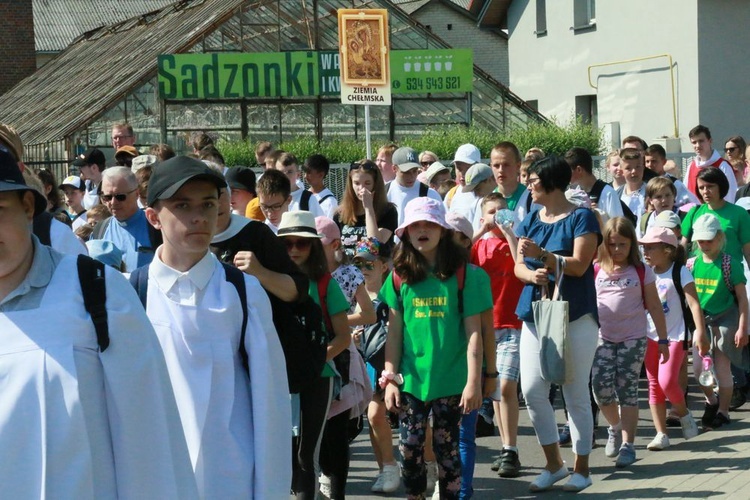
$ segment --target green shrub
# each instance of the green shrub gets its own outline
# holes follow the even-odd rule
[[[435,152],[439,158],[445,161],[452,159],[456,150],[461,144],[470,143],[478,146],[484,158],[488,158],[493,146],[502,141],[510,141],[517,145],[522,154],[531,147],[539,147],[547,154],[563,154],[574,146],[586,148],[592,155],[599,155],[602,151],[602,131],[575,119],[564,125],[553,123],[532,123],[526,128],[503,133],[479,127],[466,127],[460,125],[430,128],[420,135],[402,137],[397,140],[397,144],[411,147],[418,151],[429,150]],[[292,152],[303,162],[305,158],[316,153],[325,155],[331,163],[349,163],[365,157],[365,143],[364,139],[356,141],[338,138],[319,143],[314,137],[307,136],[277,144],[277,148]],[[239,141],[220,141],[217,146],[225,158],[227,165],[255,165],[254,150],[255,144]],[[372,153],[374,157],[380,144],[374,143]]]

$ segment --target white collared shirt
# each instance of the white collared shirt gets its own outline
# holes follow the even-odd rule
[[[165,264],[161,259],[161,247],[156,258],[152,261],[150,278],[153,277],[160,290],[164,292],[170,300],[180,304],[194,306],[201,302],[207,285],[214,271],[214,259],[212,254],[207,251],[206,255],[188,271],[182,272],[174,269]]]

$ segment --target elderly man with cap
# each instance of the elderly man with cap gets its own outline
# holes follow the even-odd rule
[[[102,151],[96,148],[89,148],[88,150],[73,161],[72,166],[79,168],[80,176],[85,182],[86,186],[86,190],[83,201],[84,208],[88,210],[99,203],[99,196],[102,174],[106,167],[106,158]]]
[[[104,171],[101,184],[101,201],[110,211],[113,215],[97,224],[90,239],[102,239],[109,240],[122,251],[127,273],[131,272],[138,268],[151,262],[154,254],[154,250],[162,241],[161,234],[147,220],[144,213],[138,206],[138,184],[135,176],[128,167],[109,167]]]
[[[0,351],[0,371],[4,376],[4,390],[0,392],[0,444],[7,458],[0,469],[0,480],[5,498],[41,498],[59,495],[81,499],[110,498],[197,498],[197,491],[165,361],[156,336],[130,284],[118,273],[106,268],[98,278],[79,276],[79,269],[93,269],[94,263],[87,257],[66,256],[40,244],[30,229],[33,216],[45,210],[46,200],[41,193],[25,184],[15,157],[0,150],[0,206],[3,210],[0,226],[3,242],[0,246],[0,330],[4,336]],[[106,314],[107,337],[100,337],[85,305],[82,290],[98,292]]]
[[[413,199],[419,197],[427,196],[438,201],[442,201],[440,195],[433,189],[422,183],[417,181],[420,166],[418,162],[418,154],[414,149],[407,147],[400,147],[392,154],[392,162],[396,172],[396,178],[392,181],[388,182],[385,187],[388,201],[394,204],[397,208],[399,225],[403,222],[403,210],[407,203]]]

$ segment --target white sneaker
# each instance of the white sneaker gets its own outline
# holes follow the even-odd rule
[[[378,493],[382,493],[383,491],[383,485],[384,479],[382,469],[378,474],[376,479],[372,486],[371,487],[371,492]]]
[[[382,493],[392,493],[396,491],[399,487],[401,482],[400,479],[400,470],[398,465],[384,465],[381,475],[383,479],[382,488]]]
[[[431,498],[433,500],[440,500],[440,493],[439,484],[436,484],[435,489]]]
[[[325,474],[321,474],[319,478],[319,495],[322,500],[330,500],[331,494],[331,481],[330,477],[326,476]]]
[[[684,439],[688,440],[695,437],[699,434],[699,430],[696,422],[690,413],[680,418],[680,422],[682,429]]]
[[[651,451],[658,451],[663,450],[669,447],[670,445],[669,439],[667,435],[663,433],[658,432],[651,442],[647,445],[647,449]]]
[[[605,456],[612,458],[618,456],[619,450],[622,444],[622,434],[621,430],[616,430],[610,425],[607,430],[608,430],[608,438],[607,442],[605,446]]]
[[[426,491],[428,492],[436,488],[438,481],[438,470],[437,463],[434,461],[430,462],[425,462],[427,483]]]

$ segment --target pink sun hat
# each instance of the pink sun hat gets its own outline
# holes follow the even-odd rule
[[[664,227],[653,226],[647,230],[647,231],[642,238],[637,241],[641,244],[648,244],[661,243],[669,245],[676,248],[679,244],[677,238],[672,230]]]
[[[418,197],[408,202],[404,209],[404,221],[395,231],[396,235],[401,238],[405,229],[410,225],[417,222],[424,221],[431,222],[447,229],[453,229],[445,220],[445,208],[441,202],[427,197]]]

